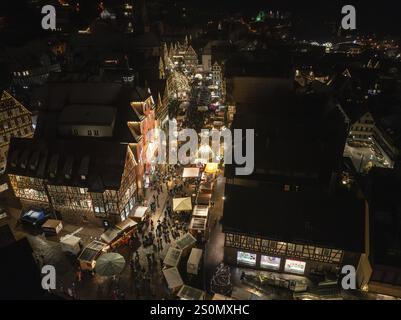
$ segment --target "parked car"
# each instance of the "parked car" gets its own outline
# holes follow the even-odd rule
[[[41,209],[30,209],[22,214],[20,221],[22,224],[30,226],[37,228],[41,227],[48,219],[50,217],[50,213],[47,213],[45,210]]]

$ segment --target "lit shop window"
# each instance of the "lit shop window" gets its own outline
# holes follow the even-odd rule
[[[237,256],[237,262],[243,264],[254,266],[256,265],[256,254],[254,254],[247,252],[238,251]]]
[[[306,263],[302,261],[299,261],[287,259],[285,262],[285,272],[300,274],[304,274],[305,268]]]
[[[263,268],[274,270],[279,270],[280,268],[281,258],[269,256],[262,255],[261,258],[260,267]]]

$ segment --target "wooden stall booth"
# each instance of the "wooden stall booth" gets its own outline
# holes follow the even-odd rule
[[[107,249],[108,245],[102,242],[94,240],[84,248],[78,258],[79,263],[82,271],[93,271],[96,265],[96,259],[103,253],[107,252]]]

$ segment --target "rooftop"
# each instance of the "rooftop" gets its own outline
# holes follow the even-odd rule
[[[102,192],[106,189],[116,190],[120,189],[121,179],[123,173],[128,145],[118,143],[111,141],[95,140],[83,137],[78,140],[60,140],[56,139],[46,141],[38,139],[16,138],[11,140],[7,173],[16,175],[48,179],[49,183],[55,185],[73,186],[87,188],[93,192]],[[81,178],[85,175],[85,179]]]
[[[260,184],[256,187],[248,187],[226,184],[225,191],[224,213],[222,222],[224,232],[234,232],[264,237],[273,240],[295,243],[312,244],[355,252],[364,252],[364,220],[365,208],[364,201],[355,197],[347,191],[341,191],[331,195],[319,189],[302,189],[298,191],[285,191],[283,185]]]

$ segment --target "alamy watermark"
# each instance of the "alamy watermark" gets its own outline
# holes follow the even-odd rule
[[[346,5],[342,7],[341,13],[346,15],[342,18],[341,25],[341,27],[345,30],[355,30],[356,28],[356,10],[354,6],[352,5]]]
[[[50,265],[44,265],[41,270],[42,275],[43,275],[41,283],[42,288],[45,290],[55,290],[56,288],[56,270],[54,266]]]
[[[55,30],[56,28],[56,10],[54,6],[52,5],[46,5],[42,7],[41,12],[43,14],[45,14],[46,15],[42,18],[41,25],[44,30],[49,30],[47,29]]]
[[[344,276],[341,281],[341,285],[342,289],[347,290],[355,290],[356,288],[356,271],[354,266],[350,265],[344,265],[342,268],[341,272]]]
[[[163,130],[157,128],[148,131],[146,135],[149,146],[143,159],[148,163],[157,164],[169,164],[173,165],[178,164],[184,165],[210,162],[215,163],[221,163],[222,159],[224,164],[236,164],[235,175],[249,175],[253,173],[254,167],[254,129],[245,129],[245,137],[242,129],[235,129],[231,130],[226,128],[221,130],[213,129],[202,129],[199,135],[194,129],[186,128],[178,131],[176,121],[169,121],[168,137]]]

